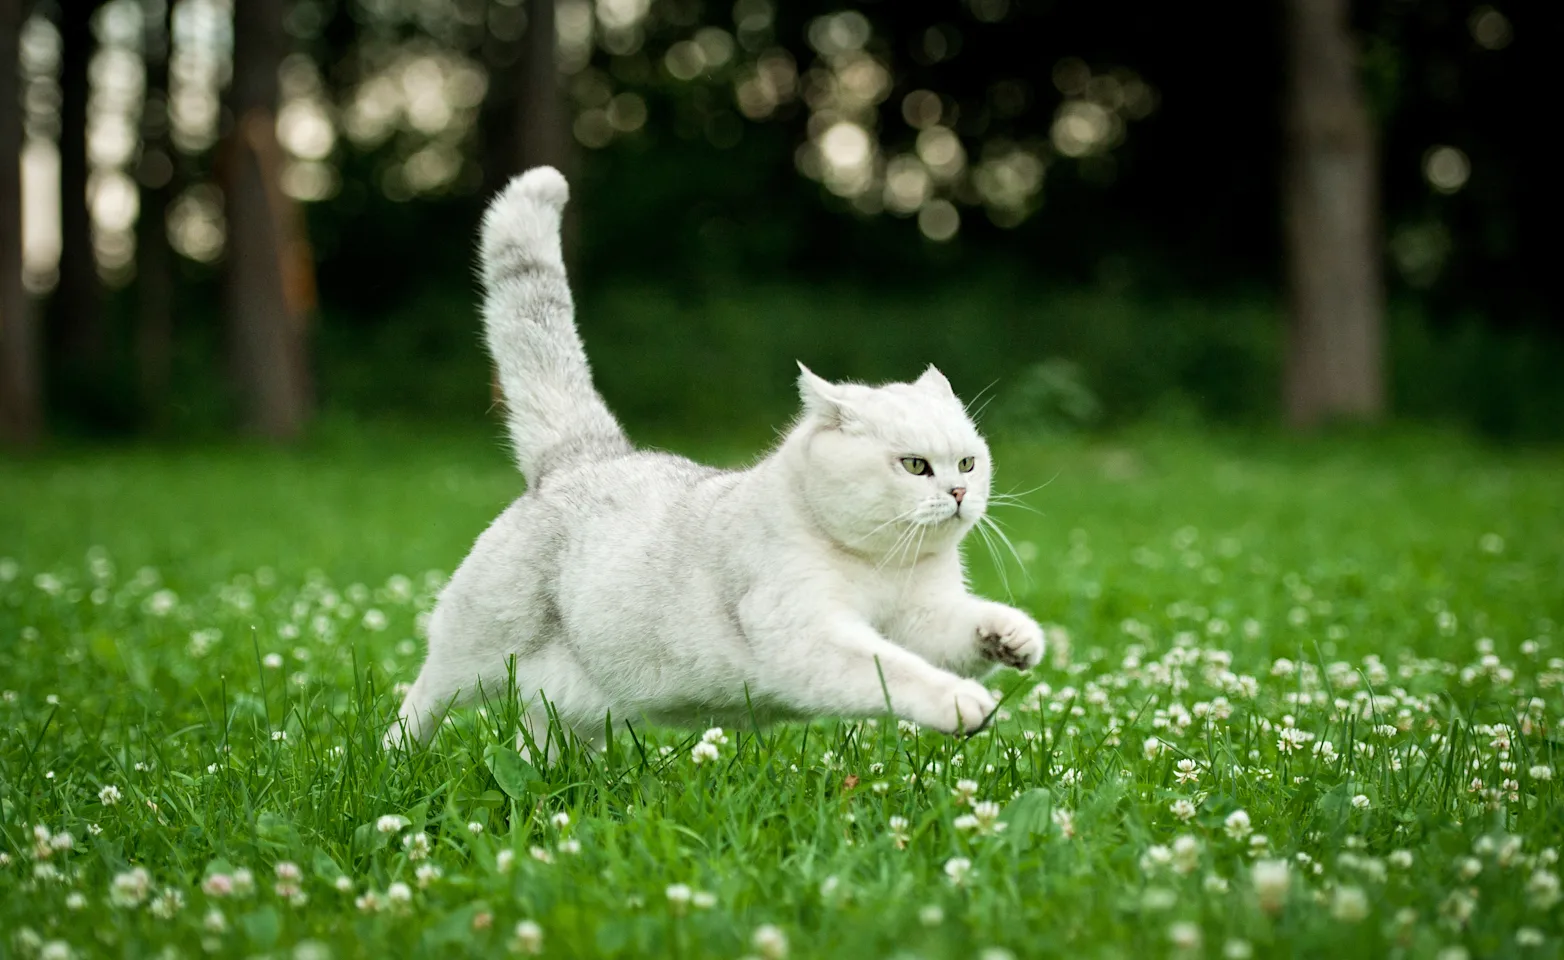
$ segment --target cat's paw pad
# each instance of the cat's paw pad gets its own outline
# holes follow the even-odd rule
[[[936,695],[926,723],[946,733],[970,736],[984,729],[997,708],[997,703],[989,691],[976,681],[965,679],[960,679]]]
[[[988,610],[980,621],[977,628],[979,649],[985,659],[1022,671],[1028,670],[1040,663],[1045,647],[1043,631],[1032,618],[1018,610],[996,605]]]

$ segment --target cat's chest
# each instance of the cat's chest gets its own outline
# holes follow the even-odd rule
[[[850,584],[850,602],[859,614],[873,624],[881,628],[896,620],[911,606],[915,605],[918,597],[927,593],[929,588],[929,576],[927,571],[913,569],[886,573],[875,571],[873,575],[856,577]]]

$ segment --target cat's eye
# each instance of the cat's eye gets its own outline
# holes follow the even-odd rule
[[[958,466],[960,471],[964,473],[973,471],[975,464],[975,458],[969,456],[959,461]]]
[[[909,473],[921,476],[932,475],[932,470],[925,459],[916,457],[908,457],[900,459],[901,464]]]

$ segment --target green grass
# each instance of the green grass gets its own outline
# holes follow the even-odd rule
[[[1293,443],[1262,437],[1139,436],[999,449],[1002,488],[1030,489],[1031,511],[1003,514],[1029,572],[972,558],[978,588],[1016,601],[1050,626],[1051,658],[1031,676],[999,674],[1007,718],[965,743],[883,721],[726,730],[716,762],[691,762],[700,731],[643,730],[597,757],[574,750],[535,770],[514,754],[515,711],[505,701],[462,713],[425,753],[387,756],[376,745],[422,655],[417,616],[477,533],[521,486],[493,438],[379,435],[302,450],[86,451],[0,465],[0,955],[113,955],[327,956],[494,955],[513,948],[518,922],[537,923],[545,956],[779,956],[756,928],[775,924],[796,956],[880,957],[1258,955],[1558,957],[1564,942],[1558,894],[1564,706],[1564,459],[1556,453],[1496,452],[1435,435]],[[211,891],[242,867],[254,875],[252,894]]]

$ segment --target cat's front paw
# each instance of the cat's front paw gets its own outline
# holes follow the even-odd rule
[[[938,691],[914,719],[923,724],[949,734],[970,736],[984,729],[997,708],[997,702],[983,685],[973,680],[953,678],[953,682]]]
[[[977,626],[978,644],[981,655],[988,660],[1023,671],[1029,670],[1040,662],[1045,648],[1043,631],[1031,617],[1016,609],[996,604],[986,609]]]

